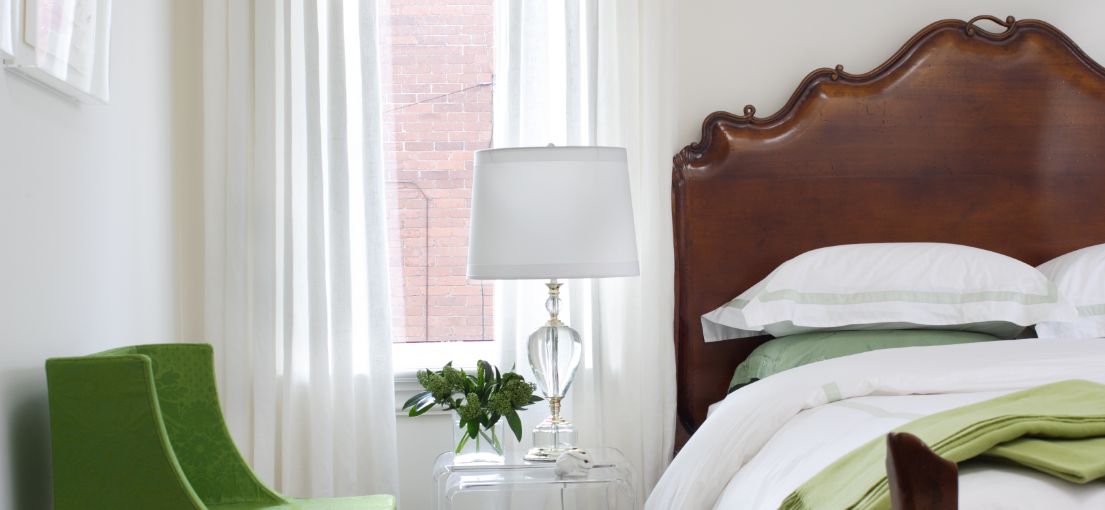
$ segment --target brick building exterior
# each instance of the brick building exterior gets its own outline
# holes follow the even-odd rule
[[[386,157],[393,169],[390,187],[392,207],[392,296],[394,312],[394,339],[398,342],[473,340],[490,339],[492,319],[490,283],[470,282],[465,278],[473,151],[490,146],[492,126],[493,34],[493,0],[391,0],[390,45],[390,90],[385,99],[385,127],[389,135]]]

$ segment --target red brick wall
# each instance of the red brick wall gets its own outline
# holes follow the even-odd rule
[[[472,177],[472,151],[490,146],[492,124],[493,0],[391,0],[390,37],[390,90],[385,100],[385,127],[390,134],[386,157],[393,166],[393,277],[394,341],[443,341],[488,339],[491,334],[491,284],[469,283],[465,277],[469,213]]]

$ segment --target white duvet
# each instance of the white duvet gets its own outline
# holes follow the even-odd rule
[[[846,452],[914,418],[1047,383],[1076,378],[1105,383],[1105,339],[1059,340],[1034,339],[881,350],[844,357],[795,368],[762,380],[734,392],[716,406],[710,416],[673,461],[646,502],[646,509],[773,509],[797,487]],[[1105,508],[1105,483],[1097,482],[1080,487],[1020,468],[970,461],[960,466],[960,507],[966,509],[985,508]]]

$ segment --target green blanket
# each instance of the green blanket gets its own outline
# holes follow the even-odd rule
[[[1002,458],[1077,483],[1083,483],[1105,477],[1105,385],[1082,380],[1070,380],[1042,386],[920,418],[896,429],[919,437],[943,458],[958,462],[981,456]],[[788,510],[843,509],[889,509],[890,503],[885,466],[885,436],[880,436],[834,462],[789,495],[779,508]]]

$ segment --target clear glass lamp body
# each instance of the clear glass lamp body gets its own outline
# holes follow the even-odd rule
[[[547,284],[550,294],[545,306],[550,315],[549,321],[530,336],[528,343],[528,355],[538,389],[549,402],[551,415],[533,430],[534,448],[526,458],[532,460],[554,460],[561,453],[574,447],[576,442],[576,431],[571,423],[559,416],[561,401],[567,394],[580,361],[582,352],[582,342],[579,333],[559,320],[559,288],[561,284],[553,280]]]
[[[582,344],[580,335],[573,329],[562,323],[558,325],[545,325],[530,335],[528,345],[529,360],[534,373],[538,390],[548,398],[563,398],[569,389],[581,358]]]

